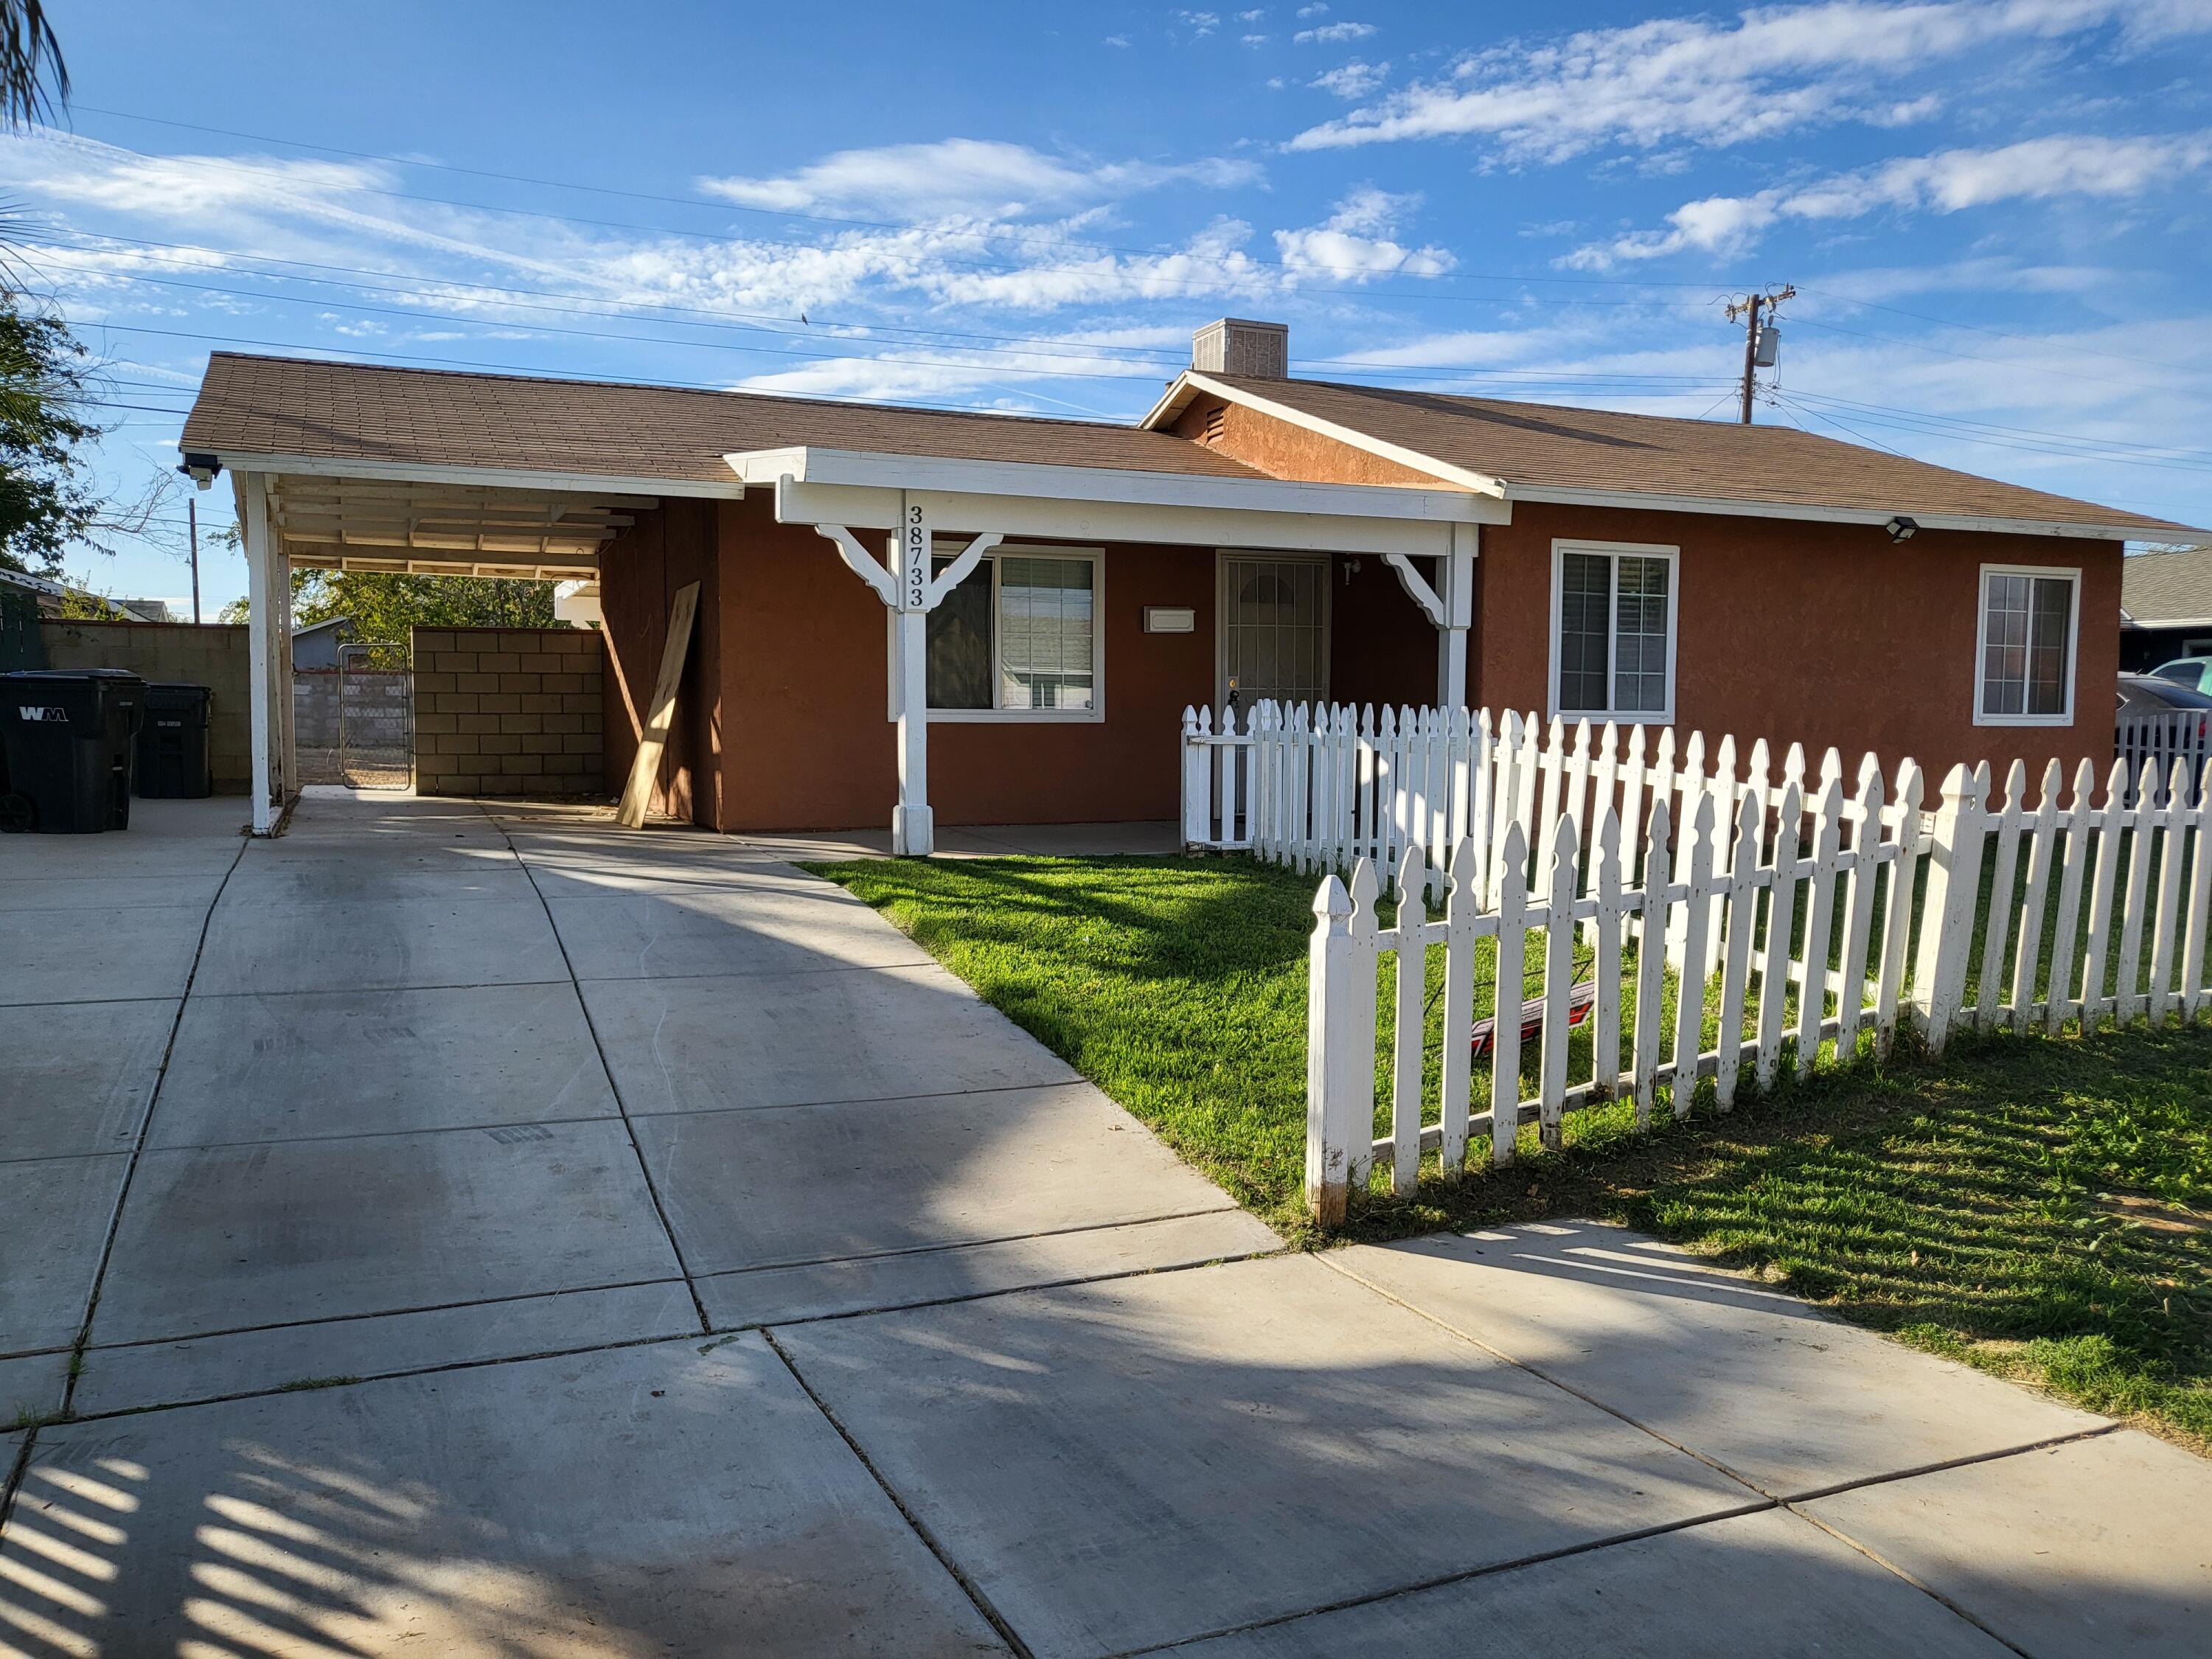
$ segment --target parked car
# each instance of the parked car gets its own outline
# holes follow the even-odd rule
[[[2153,674],[2120,673],[2118,678],[2121,713],[2149,713],[2176,709],[2197,709],[2212,711],[2212,693],[2178,681],[2163,669]]]
[[[2169,661],[2151,671],[2154,676],[2199,691],[2212,692],[2212,657],[2187,657]],[[2123,675],[2123,678],[2139,678]]]

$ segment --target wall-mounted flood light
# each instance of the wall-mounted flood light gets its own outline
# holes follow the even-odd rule
[[[190,477],[198,489],[209,489],[222,467],[219,457],[214,454],[187,453],[178,470]]]
[[[1893,543],[1901,543],[1910,539],[1916,534],[1918,528],[1917,522],[1910,517],[1902,514],[1892,517],[1886,526]]]

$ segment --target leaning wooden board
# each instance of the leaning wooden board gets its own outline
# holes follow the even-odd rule
[[[659,669],[630,773],[617,810],[617,822],[624,827],[642,828],[672,723],[676,698],[686,661],[700,586],[696,581],[679,589],[672,601]]]

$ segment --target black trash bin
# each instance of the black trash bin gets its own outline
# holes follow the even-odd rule
[[[139,676],[121,669],[21,671],[0,675],[0,736],[8,761],[9,793],[0,799],[0,828],[85,834],[128,827],[137,736],[144,711],[146,684]]]
[[[203,799],[212,794],[210,722],[212,692],[206,685],[150,682],[145,690],[144,717],[138,732],[135,790],[143,798]]]

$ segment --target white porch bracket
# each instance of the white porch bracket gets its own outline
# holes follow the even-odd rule
[[[1441,592],[1420,574],[1405,553],[1386,552],[1385,562],[1395,571],[1405,591],[1438,630],[1437,702],[1441,708],[1464,708],[1468,700],[1468,638],[1471,625],[1474,586],[1474,568],[1478,546],[1479,526],[1456,522],[1450,526],[1450,548],[1437,562]]]
[[[927,508],[918,494],[902,491],[899,525],[888,548],[889,565],[876,562],[844,525],[817,523],[815,531],[835,544],[844,564],[869,586],[896,617],[894,658],[891,669],[896,695],[899,793],[892,820],[892,851],[898,855],[928,856],[933,850],[933,816],[927,798],[927,617],[975,568],[985,553],[1002,539],[998,532],[976,535],[940,575],[931,576],[932,538]]]

